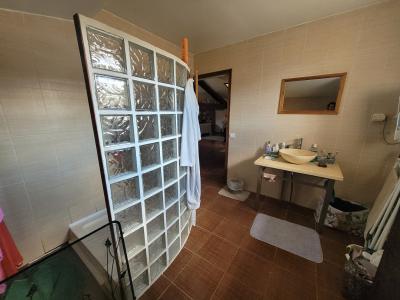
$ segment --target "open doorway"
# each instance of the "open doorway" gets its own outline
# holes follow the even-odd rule
[[[198,98],[200,110],[199,117],[202,138],[199,149],[202,178],[206,180],[219,184],[225,184],[227,173],[227,164],[229,140],[229,116],[231,85],[231,69],[199,75],[198,82],[199,89]]]

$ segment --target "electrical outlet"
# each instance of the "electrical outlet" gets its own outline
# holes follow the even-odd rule
[[[371,118],[371,122],[380,122],[385,121],[386,117],[387,116],[383,113],[375,113],[373,114],[372,114]]]

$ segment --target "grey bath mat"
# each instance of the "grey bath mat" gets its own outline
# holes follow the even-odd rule
[[[218,194],[226,197],[231,198],[235,200],[242,201],[242,202],[246,200],[249,197],[250,193],[251,192],[245,191],[244,191],[233,193],[228,190],[227,186],[224,186],[218,193]]]
[[[323,256],[319,236],[315,230],[283,220],[269,216],[265,214],[258,213],[251,228],[250,235],[254,238],[304,258],[317,263],[321,263],[323,260]]]

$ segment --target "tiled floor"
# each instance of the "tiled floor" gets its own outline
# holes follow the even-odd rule
[[[270,245],[254,239],[248,234],[257,211],[251,209],[247,202],[243,203],[217,195],[222,183],[203,180],[203,189],[202,206],[198,211],[197,226],[193,227],[185,247],[165,273],[158,280],[140,299],[148,299],[258,299],[342,299],[340,293],[344,259],[343,253],[346,245],[351,242],[360,242],[343,233],[325,228],[321,236],[321,241],[324,254],[324,263],[316,264]],[[296,206],[286,204],[276,200],[264,198],[259,211],[306,226],[314,227],[312,211]]]

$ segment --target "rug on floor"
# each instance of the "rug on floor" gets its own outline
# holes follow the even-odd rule
[[[247,191],[237,192],[234,193],[229,191],[229,189],[225,185],[218,193],[218,194],[226,197],[231,198],[235,200],[242,201],[242,202],[246,200],[249,196],[250,194],[251,193]]]
[[[296,224],[264,214],[258,213],[254,221],[249,234],[254,238],[299,256],[316,263],[321,263],[323,260],[323,255],[319,235],[315,230]]]

